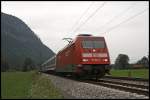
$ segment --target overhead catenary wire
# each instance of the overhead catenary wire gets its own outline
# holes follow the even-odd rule
[[[103,7],[105,7],[103,6],[107,3],[105,2],[97,8],[86,20],[82,23],[81,23],[79,27],[76,28],[73,32],[73,33],[80,29],[87,21],[91,18]]]
[[[124,10],[120,13],[115,16],[103,25],[99,28],[102,28],[108,25],[114,21],[118,19],[117,18],[121,17],[123,15],[129,10],[134,7],[134,5],[137,3],[132,3],[128,8]]]
[[[73,29],[80,21],[86,13],[87,13],[94,3],[93,1],[88,7],[82,14],[79,18],[71,28],[72,31]],[[68,33],[70,33],[69,31]]]
[[[141,14],[145,12],[145,11],[149,8],[145,9],[138,13],[132,16],[125,20],[114,26],[110,28],[104,32],[103,33],[109,32],[110,31],[118,27],[122,24],[132,19]]]
[[[91,3],[87,8],[82,14],[79,18],[71,28],[72,31],[73,29],[79,22],[83,17],[89,10],[94,3],[95,2],[91,2]],[[68,35],[69,32],[70,34],[70,31],[68,31],[66,35],[64,37]],[[60,41],[58,43],[63,40],[61,38]],[[58,48],[57,47],[57,49],[58,49]]]
[[[75,25],[78,24],[81,19],[82,17],[83,19],[83,17],[88,11],[94,3],[93,1],[88,7],[79,18],[76,22],[72,27],[71,29],[72,31],[73,27],[77,26]],[[96,9],[94,13],[93,12],[92,15],[92,16],[90,16],[86,19],[88,19],[93,16],[93,15],[94,14],[101,8],[101,6],[97,9]],[[105,1],[102,5],[102,7],[105,3]],[[69,35],[67,34],[71,32],[69,32],[65,35]],[[61,41],[60,39],[59,43]],[[72,35],[72,34],[71,33],[71,35]],[[64,37],[65,37],[65,36],[64,35]]]
[[[81,25],[74,30],[76,31],[73,31],[73,33],[71,35],[75,32],[82,26],[92,17],[106,4],[106,2],[103,3],[90,15],[84,22],[80,24]],[[79,18],[76,22],[71,29],[73,29],[73,27],[77,24],[78,24],[81,19],[82,17],[83,19],[83,17],[88,11],[94,3],[93,1],[89,6],[81,16],[80,18],[79,16]],[[69,32],[68,31],[68,33],[69,33]],[[67,34],[66,33],[66,35],[67,35]]]
[[[147,8],[138,13],[132,16],[125,20],[114,26],[108,29],[104,32],[103,33],[103,34],[112,30],[118,27],[122,24],[127,22],[136,17],[142,14],[147,10],[149,9]]]

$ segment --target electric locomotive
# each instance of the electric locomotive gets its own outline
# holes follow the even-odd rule
[[[78,36],[65,47],[57,53],[57,55],[45,63],[42,65],[46,65],[48,63],[49,67],[46,68],[52,68],[53,65],[54,70],[56,73],[67,74],[75,75],[79,77],[94,77],[98,78],[103,77],[107,72],[109,75],[110,67],[109,69],[110,61],[109,54],[108,50],[104,37],[99,37],[93,36],[89,34],[79,34]]]

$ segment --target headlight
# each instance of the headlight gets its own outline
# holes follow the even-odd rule
[[[107,60],[109,59],[104,59],[105,62],[109,61]]]
[[[84,62],[88,61],[88,59],[82,59],[83,63]]]

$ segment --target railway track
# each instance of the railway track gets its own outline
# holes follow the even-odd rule
[[[115,79],[119,79],[132,81],[136,81],[145,82],[149,82],[149,79],[138,78],[128,77],[120,77],[108,76],[104,76],[104,78]]]
[[[132,87],[145,89],[149,89],[149,86],[147,85],[143,85],[132,83],[134,84],[130,83],[117,81],[114,81],[103,79],[98,80],[101,82],[105,82],[115,84],[119,84],[120,85]]]
[[[141,79],[137,78],[139,79],[135,78],[136,79],[132,78],[129,78],[129,79],[126,77],[117,77],[107,76],[96,81],[97,80],[93,79],[88,80],[90,79],[82,80],[74,79],[73,77],[69,77],[59,76],[61,77],[73,80],[87,83],[94,84],[110,88],[117,89],[123,91],[135,93],[141,95],[149,96],[149,80]],[[51,74],[56,75],[56,74],[51,73]]]
[[[143,79],[142,81],[138,80],[139,81],[135,80],[134,79],[134,83],[133,80],[129,80],[125,79],[126,80],[119,78],[120,79],[115,79],[115,77],[111,78],[113,79],[109,78],[103,78],[96,81],[93,79],[91,80],[87,80],[84,82],[89,83],[99,85],[107,87],[121,90],[134,93],[138,93],[137,94],[149,96],[149,83],[147,80],[147,84],[145,80],[143,84]],[[138,83],[141,82],[141,84]],[[136,83],[137,81],[137,85]]]

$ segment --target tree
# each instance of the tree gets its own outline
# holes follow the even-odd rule
[[[9,70],[9,65],[7,61],[2,59],[1,60],[1,71],[4,72]]]
[[[32,59],[30,58],[26,58],[24,62],[23,71],[26,71],[34,69],[34,64]]]
[[[137,64],[142,64],[146,67],[149,67],[149,59],[148,58],[144,56],[141,60],[137,61]]]
[[[115,64],[115,68],[118,69],[128,69],[129,67],[129,62],[128,64],[129,60],[129,59],[128,55],[124,54],[119,54],[117,58],[116,59]]]

